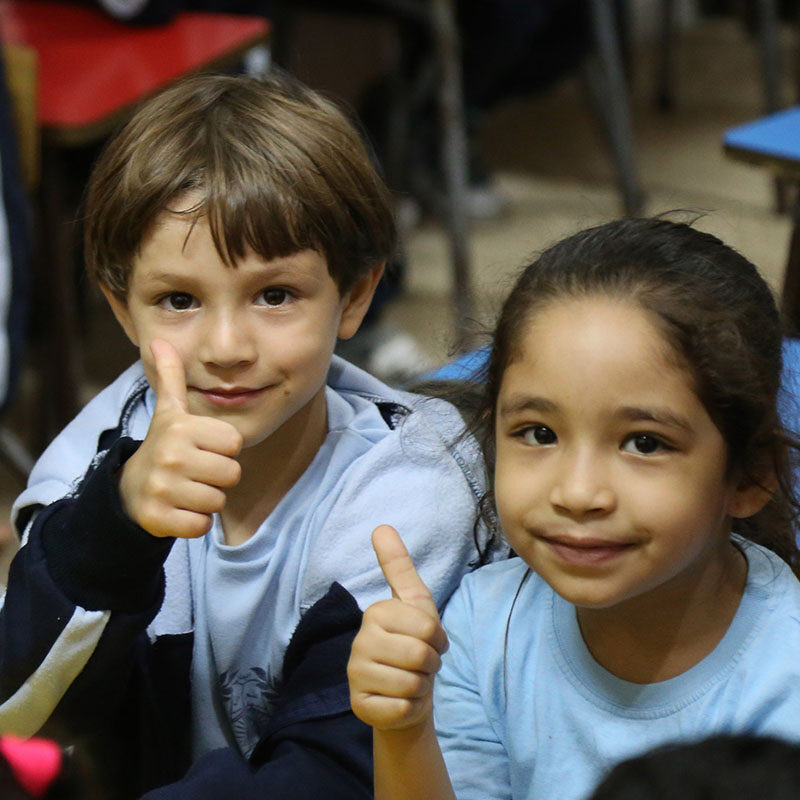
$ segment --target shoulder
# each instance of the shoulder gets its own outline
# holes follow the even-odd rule
[[[445,621],[456,616],[466,616],[472,619],[476,617],[488,621],[500,617],[504,620],[522,587],[526,588],[526,602],[529,602],[537,596],[546,585],[533,573],[525,562],[519,557],[513,557],[485,565],[465,575],[445,610]]]
[[[766,648],[788,656],[782,667],[790,667],[794,671],[795,654],[800,645],[800,582],[785,562],[771,551],[757,544],[736,538],[735,540],[745,555],[748,563],[748,574],[744,593],[732,627],[742,627],[742,635],[758,650]],[[782,661],[781,656],[775,655],[776,661]]]
[[[460,414],[453,405],[444,400],[401,390],[391,387],[373,376],[339,357],[333,356],[327,382],[329,387],[344,398],[357,397],[370,402],[379,409],[389,429],[413,428],[430,431],[436,440],[449,439],[463,432],[465,427]]]
[[[337,431],[341,438],[337,447],[352,449],[353,468],[346,479],[357,481],[362,470],[372,480],[389,471],[393,481],[404,474],[411,478],[421,470],[433,469],[440,475],[451,475],[468,486],[476,501],[485,492],[485,478],[482,454],[479,445],[467,431],[458,409],[444,400],[394,389],[340,358],[334,356],[328,378],[328,387],[352,409],[344,418],[347,424]],[[361,441],[353,448],[353,437]]]
[[[758,599],[769,599],[772,604],[781,602],[800,603],[800,582],[791,569],[779,556],[767,548],[738,536],[734,536],[734,541],[746,557],[748,568],[746,591]]]

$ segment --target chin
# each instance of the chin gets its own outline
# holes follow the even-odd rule
[[[603,591],[600,587],[594,588],[578,588],[571,590],[567,587],[550,586],[565,600],[578,608],[599,610],[613,607],[625,601],[629,597],[613,591]]]

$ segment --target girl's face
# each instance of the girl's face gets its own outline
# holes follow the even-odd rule
[[[556,301],[540,310],[521,332],[518,356],[504,372],[497,400],[495,493],[500,519],[512,548],[564,598],[581,608],[605,608],[664,589],[692,591],[700,582],[713,583],[733,553],[729,538],[732,517],[756,513],[752,490],[740,489],[727,473],[726,443],[693,390],[691,378],[647,313],[632,303],[601,297]]]

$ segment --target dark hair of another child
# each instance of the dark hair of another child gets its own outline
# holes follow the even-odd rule
[[[493,471],[495,406],[503,375],[515,358],[523,333],[538,311],[555,302],[599,296],[631,302],[648,311],[694,382],[695,392],[726,441],[730,473],[771,489],[771,481],[778,480],[769,504],[752,518],[737,520],[736,532],[775,551],[798,573],[800,559],[792,526],[799,507],[792,481],[791,456],[798,451],[797,439],[784,429],[777,414],[782,365],[782,325],[772,292],[751,262],[716,237],[682,223],[656,219],[624,219],[582,231],[553,245],[523,270],[502,309],[496,329],[486,374],[487,378],[477,417],[477,431],[486,452],[489,472]]]
[[[800,795],[800,746],[771,737],[720,735],[696,742],[663,746],[637,757],[621,762],[613,768],[588,800],[796,800]]]

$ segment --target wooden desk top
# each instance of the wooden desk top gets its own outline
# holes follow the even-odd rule
[[[246,50],[267,41],[270,26],[266,18],[215,13],[181,12],[168,24],[150,27],[137,27],[117,22],[101,11],[90,7],[34,0],[0,0],[0,35],[4,43],[28,45],[36,51],[38,58],[38,118],[44,138],[57,144],[76,145],[90,142],[108,134],[136,103],[153,94],[170,82],[188,73],[233,65]]]

